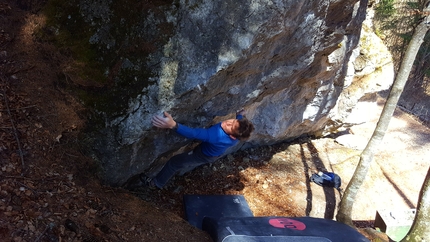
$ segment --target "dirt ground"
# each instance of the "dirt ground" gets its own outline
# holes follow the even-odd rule
[[[358,161],[360,150],[345,147],[345,145],[358,148],[368,141],[376,122],[376,118],[381,106],[375,105],[368,122],[352,127],[344,138],[335,139],[301,140],[291,144],[283,144],[246,150],[229,155],[210,166],[204,166],[173,180],[166,189],[155,191],[143,189],[133,192],[122,189],[103,186],[94,175],[96,168],[92,158],[84,156],[78,140],[79,133],[85,126],[85,118],[80,115],[84,109],[79,101],[60,86],[57,81],[69,59],[49,43],[38,42],[33,32],[44,23],[43,16],[38,15],[38,5],[31,5],[32,1],[5,1],[0,4],[0,192],[0,238],[7,241],[212,241],[208,234],[188,224],[185,219],[182,198],[184,194],[239,194],[244,196],[255,216],[308,216],[333,218],[340,195],[337,191],[317,186],[309,181],[309,176],[318,170],[336,171],[341,177],[345,188]],[[408,115],[398,110],[383,142],[383,146],[378,154],[355,204],[353,216],[357,226],[371,228],[376,209],[408,209],[416,206],[419,191],[428,168],[430,130]]]

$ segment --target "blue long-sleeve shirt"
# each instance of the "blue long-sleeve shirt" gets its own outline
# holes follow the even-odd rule
[[[192,128],[179,124],[176,132],[181,135],[187,138],[201,140],[201,149],[203,153],[207,156],[211,157],[218,156],[222,155],[228,148],[238,143],[239,141],[230,137],[222,128],[220,122],[208,128]],[[241,119],[243,115],[237,115],[235,119]]]

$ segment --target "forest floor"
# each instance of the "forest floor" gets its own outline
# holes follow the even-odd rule
[[[359,160],[360,150],[372,134],[383,102],[374,104],[371,109],[365,109],[369,118],[368,122],[352,127],[342,139],[327,138],[311,140],[303,139],[295,142],[250,149],[230,154],[210,166],[204,166],[171,181],[166,189],[154,191],[143,189],[133,192],[100,184],[96,175],[97,166],[91,158],[84,155],[78,137],[87,120],[81,115],[84,108],[79,101],[58,83],[58,77],[71,58],[61,53],[52,44],[38,41],[33,33],[44,23],[43,16],[37,14],[37,6],[27,6],[24,1],[0,3],[0,227],[0,237],[7,241],[212,241],[208,234],[190,225],[186,220],[184,213],[183,194],[228,194],[243,195],[249,204],[254,216],[312,216],[332,219],[336,213],[336,208],[341,194],[332,189],[320,187],[309,181],[309,176],[319,170],[334,171],[342,177],[342,187],[345,188]],[[377,209],[408,209],[416,207],[419,192],[428,168],[430,130],[406,113],[397,110],[379,152],[375,157],[367,179],[354,204],[353,218],[358,227],[372,228]]]

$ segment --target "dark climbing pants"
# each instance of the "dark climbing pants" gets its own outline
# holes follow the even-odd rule
[[[201,165],[207,164],[215,161],[220,157],[209,157],[202,153],[199,145],[194,150],[186,153],[182,153],[174,156],[167,162],[159,173],[155,176],[153,180],[155,184],[158,188],[163,188],[167,183],[178,171],[181,175]]]

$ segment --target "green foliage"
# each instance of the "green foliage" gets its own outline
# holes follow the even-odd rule
[[[409,8],[413,10],[420,10],[421,8],[420,3],[417,1],[411,2],[413,1],[410,1],[406,2],[406,3],[408,7]]]
[[[429,81],[430,75],[430,59],[428,58],[430,55],[430,31],[428,31],[425,37],[421,47],[417,55],[416,61],[416,65],[420,67],[417,71],[421,71],[422,72],[422,76],[426,78],[424,81],[426,86],[430,87]]]
[[[412,36],[414,28],[419,22],[422,16],[417,14],[422,7],[421,6],[420,0],[405,1],[405,2],[397,0],[382,0],[375,8],[375,15],[374,22],[375,26],[378,31],[378,36],[386,37],[385,42],[394,56],[401,58]],[[400,63],[400,59],[395,59],[395,62]]]
[[[381,38],[383,37],[381,36],[385,36],[384,35],[379,28],[376,28],[374,31],[377,36]]]
[[[409,42],[412,38],[412,33],[403,33],[405,34],[401,33],[403,34],[399,34],[397,35],[403,39],[405,43],[409,43]]]
[[[381,0],[377,7],[375,9],[378,15],[382,16],[383,18],[387,18],[393,16],[396,12],[394,5],[395,0]]]

